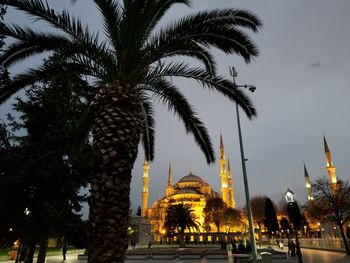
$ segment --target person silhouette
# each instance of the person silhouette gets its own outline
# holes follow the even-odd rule
[[[68,248],[67,250],[67,245],[65,241],[62,247],[62,252],[64,262],[66,259],[66,255]]]

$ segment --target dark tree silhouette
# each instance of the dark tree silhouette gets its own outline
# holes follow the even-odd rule
[[[192,229],[197,230],[198,230],[198,225],[194,218],[193,211],[190,206],[187,206],[182,203],[178,204],[177,204],[169,206],[166,211],[165,224],[165,229],[166,227],[168,233],[178,233],[178,238],[181,247],[185,246],[184,237],[184,233],[187,228],[190,232]]]
[[[347,254],[350,255],[350,251],[348,242],[345,233],[344,225],[350,218],[350,188],[349,183],[339,180],[337,183],[336,187],[330,185],[329,180],[325,177],[318,178],[312,185],[312,187],[314,194],[314,201],[312,206],[313,212],[317,211],[318,216],[323,220],[328,221],[334,222],[338,227],[340,231],[344,245]]]
[[[261,243],[262,238],[261,229],[264,223],[265,216],[265,212],[266,196],[257,196],[252,198],[251,199],[251,206],[252,212],[254,216],[253,217],[256,224],[258,225],[259,229],[259,240],[261,245]]]
[[[267,230],[270,235],[273,233],[271,232],[275,232],[279,230],[279,226],[276,214],[275,208],[270,198],[266,198],[265,211],[265,215],[264,224]]]

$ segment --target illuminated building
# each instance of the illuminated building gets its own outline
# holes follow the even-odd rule
[[[203,223],[204,225],[204,217],[203,210],[206,205],[207,199],[211,197],[221,197],[226,205],[233,208],[235,207],[234,192],[232,175],[229,160],[226,167],[226,164],[223,140],[221,135],[220,138],[220,171],[219,175],[221,180],[221,194],[213,190],[209,184],[200,177],[196,175],[190,170],[188,174],[182,177],[177,183],[173,184],[173,173],[171,164],[169,164],[167,188],[165,190],[165,196],[155,201],[151,207],[147,209],[148,187],[148,172],[147,175],[147,180],[143,180],[142,205],[141,211],[147,211],[143,215],[148,217],[153,228],[153,232],[157,234],[164,234],[165,210],[171,205],[182,203],[191,207],[196,221],[200,224],[200,232],[204,232]],[[223,225],[223,232],[225,231]]]

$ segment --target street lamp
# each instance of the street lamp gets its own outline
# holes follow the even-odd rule
[[[298,234],[298,230],[300,230],[301,225],[300,210],[298,204],[295,202],[294,197],[294,193],[288,188],[285,194],[286,201],[288,202],[287,210],[289,218],[292,222],[295,234],[296,242],[297,255],[298,257],[299,263],[303,263],[302,256],[299,243]]]
[[[250,241],[252,250],[253,262],[257,262],[257,254],[255,238],[254,233],[254,228],[252,212],[250,199],[248,182],[245,163],[247,160],[245,157],[244,153],[242,137],[241,130],[239,112],[238,105],[236,102],[236,110],[237,122],[239,139],[241,156],[242,170],[244,182],[245,195],[246,199],[246,203],[248,218],[250,233]],[[241,87],[248,88],[249,91],[254,92],[256,89],[256,87],[252,85],[237,85],[235,81],[235,79],[238,75],[238,74],[234,67],[230,67],[230,75],[231,75],[233,79],[233,83],[235,87]]]

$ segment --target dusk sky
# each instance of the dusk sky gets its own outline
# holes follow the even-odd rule
[[[250,10],[260,17],[264,25],[258,34],[248,33],[255,41],[261,53],[251,64],[246,65],[243,59],[237,56],[228,56],[215,50],[219,74],[229,78],[229,66],[234,66],[238,73],[237,84],[251,84],[257,87],[256,92],[250,94],[258,113],[258,117],[250,122],[241,111],[241,120],[245,153],[249,160],[246,164],[251,197],[258,195],[266,195],[278,202],[288,187],[296,193],[296,199],[303,203],[306,199],[303,166],[305,160],[311,180],[327,175],[326,170],[322,135],[325,134],[337,171],[338,178],[349,181],[350,161],[350,86],[350,1],[345,0],[202,0],[193,0],[193,8],[179,6],[168,13],[163,23],[178,18],[182,15],[204,9],[223,8],[242,8]],[[156,119],[156,153],[154,162],[150,166],[150,189],[149,206],[157,199],[164,196],[167,180],[168,164],[172,163],[174,183],[187,174],[191,167],[193,173],[201,177],[212,186],[214,190],[220,192],[219,162],[208,166],[203,155],[191,136],[186,135],[184,126],[173,113],[161,104],[157,104]],[[236,203],[238,207],[244,207],[245,201],[235,109],[235,105],[220,95],[203,89],[195,82],[183,80],[174,80],[186,95],[209,130],[218,158],[220,131],[223,135],[226,156],[230,159],[233,177]],[[98,13],[90,0],[79,0],[74,4],[69,0],[51,0],[52,7],[59,9],[64,7],[69,9],[95,30],[101,29]],[[144,157],[141,147],[134,167],[131,188],[131,201],[134,208],[141,204],[141,182]],[[9,9],[6,19],[29,23],[28,17]],[[10,72],[18,72],[31,63],[24,63],[10,68]],[[10,108],[8,104],[1,107],[1,119]]]

